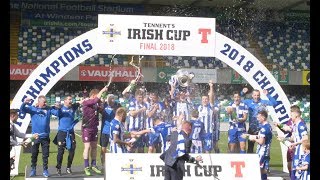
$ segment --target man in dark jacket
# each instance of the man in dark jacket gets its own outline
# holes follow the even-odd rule
[[[165,163],[165,180],[182,180],[183,178],[184,173],[185,169],[184,165],[186,161],[190,163],[194,163],[195,161],[199,162],[203,161],[201,156],[197,156],[196,158],[192,157],[189,155],[191,148],[192,141],[189,138],[189,134],[191,133],[192,129],[192,125],[191,123],[187,121],[183,121],[181,131],[175,131],[171,134],[170,141],[171,143],[169,149],[163,153],[160,157]]]

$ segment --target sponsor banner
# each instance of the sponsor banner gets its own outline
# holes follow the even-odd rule
[[[37,65],[28,64],[24,64],[22,65],[10,65],[10,80],[23,80],[27,79],[34,69],[36,69]]]
[[[210,81],[208,80],[213,80],[213,82],[217,82],[217,73],[216,69],[183,69],[183,68],[181,69],[189,72],[189,73],[193,72],[195,76],[192,80],[193,83],[207,83]]]
[[[278,70],[274,69],[273,71],[272,69],[272,73],[275,79],[281,84],[288,84],[289,82],[289,74],[287,70],[280,70],[282,71]]]
[[[260,171],[258,155],[256,154],[190,154],[193,156],[201,155],[203,158],[203,162],[198,165],[189,163],[185,164],[184,180],[205,179],[211,180],[216,178],[221,180],[240,179],[260,179]],[[164,166],[164,162],[159,158],[160,154],[158,153],[146,153],[142,154],[136,153],[114,154],[110,153],[106,153],[106,159],[109,159],[105,163],[105,171],[106,179],[126,179],[149,180],[163,180],[165,172]]]
[[[134,67],[114,67],[110,68],[105,66],[80,66],[79,69],[79,80],[82,81],[108,81],[111,75],[112,77],[112,82],[128,82],[136,78],[138,74],[138,73]]]
[[[32,20],[59,20],[63,21],[67,20],[76,21],[85,21],[92,22],[92,21],[96,22],[98,18],[98,15],[90,12],[86,13],[72,12],[63,11],[65,12],[49,11],[23,11],[21,16],[23,20],[27,19]]]
[[[272,70],[272,74],[277,81],[280,82],[278,81],[279,77],[279,70]]]
[[[279,75],[278,82],[281,84],[289,84],[289,74],[288,70],[281,70]]]
[[[243,79],[241,75],[236,71],[232,69],[231,72],[231,83],[234,84],[243,84]]]
[[[62,20],[42,20],[38,19],[40,20],[31,20],[27,23],[30,24],[32,26],[46,26],[53,27],[51,26],[64,27],[81,27],[92,28],[97,26],[97,23],[91,22],[82,21]]]
[[[168,82],[173,74],[174,76],[175,74],[178,69],[174,68],[164,67],[166,68],[157,68],[157,77],[156,82]]]
[[[302,71],[302,85],[310,85],[310,71]]]
[[[99,53],[116,54],[150,55],[196,56],[210,57],[214,56],[215,42],[215,18],[182,17],[147,16],[129,15],[112,15],[98,14],[98,26],[99,32],[97,36],[97,40],[99,43]]]
[[[143,5],[131,5],[133,4],[127,5],[122,4],[106,3],[80,2],[67,2],[47,1],[43,2],[39,1],[10,1],[10,9],[16,10],[45,11],[58,11],[63,12],[67,11],[82,12],[107,13],[106,14],[110,13],[125,14],[143,14],[145,10]]]
[[[10,65],[10,80],[25,80],[30,76],[34,69],[36,69],[38,65],[30,64],[23,64],[21,65]],[[64,80],[63,76],[60,80]]]
[[[284,14],[284,20],[287,21],[300,22],[304,22],[309,23],[310,21],[310,10],[305,11],[301,10],[291,10]]]

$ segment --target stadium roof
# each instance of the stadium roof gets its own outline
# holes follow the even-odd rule
[[[310,0],[96,0],[96,2],[104,2],[123,3],[146,4],[170,5],[189,5],[196,6],[217,7],[244,7],[262,9],[271,9],[280,11],[293,10],[297,10],[310,11]]]

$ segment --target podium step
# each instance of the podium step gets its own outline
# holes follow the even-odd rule
[[[82,166],[75,166],[71,168],[73,173],[71,174],[67,174],[66,171],[66,166],[62,166],[61,171],[62,175],[60,176],[57,175],[56,168],[55,166],[49,166],[48,170],[50,174],[50,177],[46,178],[42,176],[42,172],[43,172],[42,166],[37,167],[36,173],[36,177],[29,177],[30,172],[32,167],[28,166],[27,166],[25,170],[25,179],[28,180],[39,180],[41,179],[45,180],[47,179],[51,180],[66,179],[72,180],[70,179],[77,180],[104,180],[104,175],[100,175],[93,172],[91,176],[86,176],[84,173],[84,167]],[[273,180],[289,180],[289,174],[281,171],[275,170],[271,170],[269,174],[268,175],[268,179]]]
[[[268,179],[273,180],[290,180],[289,173],[286,173],[282,171],[274,170],[271,169],[269,174],[268,172]]]
[[[84,173],[84,167],[82,166],[77,166],[71,167],[71,169],[73,173],[71,174],[67,174],[66,171],[66,166],[62,166],[61,170],[61,174],[63,175],[59,176],[57,174],[57,170],[55,166],[50,166],[48,167],[48,171],[50,175],[48,178],[43,177],[42,172],[43,174],[43,171],[42,166],[38,166],[36,170],[36,176],[32,177],[29,177],[31,169],[30,165],[29,167],[28,165],[25,170],[25,179],[28,180],[37,180],[41,179],[45,180],[46,179],[51,180],[64,179],[83,180],[89,179],[90,180],[104,180],[104,176],[103,174],[101,175],[94,172],[91,173],[91,176],[86,176]]]

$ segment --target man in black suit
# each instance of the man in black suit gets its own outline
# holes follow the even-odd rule
[[[184,165],[186,161],[190,163],[194,163],[195,161],[199,162],[203,161],[201,156],[197,156],[196,158],[192,157],[189,155],[191,148],[192,141],[189,137],[190,132],[191,134],[192,129],[192,125],[191,123],[187,121],[183,121],[181,131],[174,131],[170,136],[170,145],[169,149],[162,154],[161,154],[160,158],[165,162],[165,180],[182,180],[183,178],[185,168]]]

